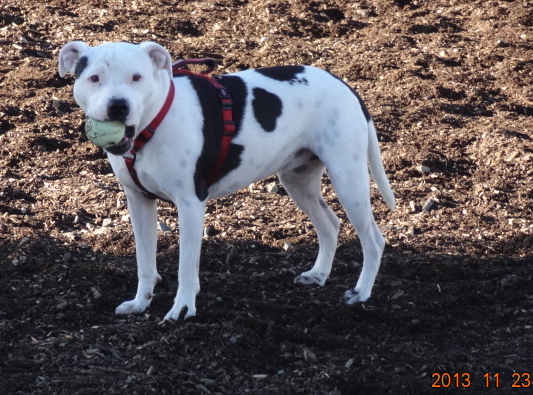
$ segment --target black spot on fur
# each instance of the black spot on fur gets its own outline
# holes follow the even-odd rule
[[[294,83],[303,83],[307,84],[309,82],[304,78],[300,78],[296,75],[303,73],[306,69],[302,66],[279,66],[277,67],[273,67],[256,69],[257,72],[269,78],[274,79],[278,81]]]
[[[271,132],[275,130],[277,118],[282,114],[282,104],[281,100],[278,96],[267,91],[261,88],[253,88],[253,95],[254,97],[252,103],[255,118],[266,132]]]
[[[212,84],[203,78],[191,76],[193,77],[178,77],[181,78],[190,78],[192,84],[198,95],[204,120],[202,132],[204,137],[204,144],[200,155],[197,161],[194,177],[196,196],[202,201],[206,199],[208,195],[208,187],[206,182],[207,178],[211,173],[218,157],[220,148],[223,128],[223,124],[220,101]],[[234,104],[234,119],[236,126],[236,131],[235,135],[237,135],[241,126],[243,115],[244,102],[246,95],[244,84],[240,78],[237,78],[240,82],[229,80],[230,77],[218,79],[227,89],[233,100]],[[235,144],[231,144],[226,161],[220,170],[217,179],[221,178],[240,164],[240,157],[243,147]]]
[[[197,161],[194,177],[195,187],[195,192],[199,200],[203,201],[207,198],[208,193],[206,180],[212,170],[217,158],[221,143],[220,138],[222,131],[222,125],[221,106],[217,95],[213,86],[207,81],[200,77],[178,77],[181,78],[190,78],[193,86],[198,96],[202,112],[204,122],[202,131],[204,138],[204,142],[201,153]]]
[[[77,63],[75,69],[75,77],[78,78],[79,78],[83,71],[84,71],[88,64],[88,59],[86,56],[82,56]]]
[[[371,116],[363,100],[357,92],[350,87],[353,93],[357,98],[359,102],[363,113],[368,123],[371,119]]]
[[[368,123],[371,119],[371,116],[364,102],[357,92],[349,85],[340,78],[330,73],[332,76],[341,82],[350,89],[351,92],[355,95],[359,102],[363,113]]]

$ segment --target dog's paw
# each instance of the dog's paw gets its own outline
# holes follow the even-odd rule
[[[147,308],[149,304],[145,302],[141,303],[137,299],[133,299],[135,300],[127,301],[118,306],[115,311],[116,314],[139,314],[144,312]]]
[[[308,271],[303,273],[295,278],[294,282],[297,284],[311,285],[315,284],[320,286],[324,286],[327,278],[327,275],[323,273],[319,273],[311,271]]]
[[[164,321],[170,321],[168,320],[177,321],[184,320],[188,318],[192,317],[196,315],[196,311],[195,309],[191,309],[187,306],[183,306],[180,310],[174,309],[174,308],[169,311],[164,318]]]
[[[177,307],[179,308],[174,307],[168,312],[164,318],[164,321],[172,320],[174,321],[178,321],[182,319],[186,319],[192,317],[196,315],[196,310],[193,306],[193,308],[189,308],[188,306],[182,306],[181,308]]]
[[[179,290],[174,302],[172,309],[168,312],[164,318],[165,321],[170,320],[179,321],[177,320],[186,319],[192,317],[196,315],[196,309],[195,305],[196,293],[192,292],[184,292]]]
[[[367,301],[370,295],[366,296],[354,289],[349,289],[349,290],[345,292],[341,299],[342,302],[348,305],[351,305],[359,302],[361,303]]]

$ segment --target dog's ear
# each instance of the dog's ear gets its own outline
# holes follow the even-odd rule
[[[79,60],[82,55],[90,46],[82,41],[73,41],[66,44],[61,50],[59,54],[59,74],[62,78],[68,73],[75,74],[76,66]]]
[[[139,45],[143,50],[147,52],[150,57],[153,61],[157,70],[163,69],[168,71],[170,75],[172,72],[172,62],[171,57],[169,53],[165,48],[158,44],[153,42],[144,42]]]

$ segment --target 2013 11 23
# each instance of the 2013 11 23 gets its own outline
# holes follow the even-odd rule
[[[432,377],[434,381],[431,388],[469,388],[474,385],[475,379],[474,374],[467,372],[459,372],[455,373],[442,372],[438,373],[433,373]],[[513,388],[533,388],[533,377],[531,373],[521,372],[516,372],[511,374],[510,387]],[[483,376],[483,385],[487,388],[500,388],[504,386],[504,379],[502,373],[485,373]]]

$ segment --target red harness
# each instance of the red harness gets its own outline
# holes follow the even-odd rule
[[[221,103],[221,107],[223,123],[223,128],[221,146],[218,157],[213,168],[205,180],[207,188],[215,182],[226,159],[228,154],[232,139],[235,133],[235,124],[233,120],[233,103],[231,98],[225,87],[215,79],[209,76],[216,66],[214,59],[188,59],[177,62],[173,64],[173,76],[184,75],[190,75],[204,78],[212,84],[216,91]],[[125,163],[130,174],[134,182],[147,198],[154,199],[158,198],[156,195],[148,191],[141,183],[135,168],[136,154],[153,136],[156,130],[167,114],[172,104],[175,93],[175,89],[173,81],[171,79],[168,95],[160,111],[148,126],[138,135],[134,141],[133,148],[129,151],[130,156],[124,156]],[[208,69],[198,74],[191,71],[186,67],[190,64],[197,64],[206,65]]]

